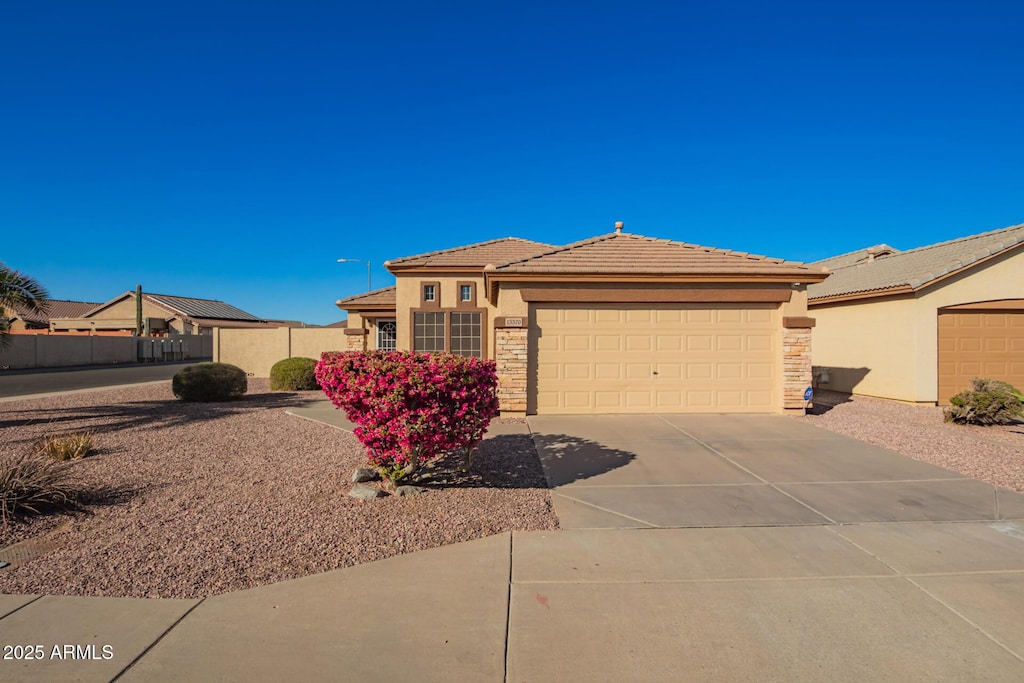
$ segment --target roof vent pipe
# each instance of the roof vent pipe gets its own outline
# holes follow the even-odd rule
[[[614,225],[615,230],[616,234],[621,234],[624,224],[622,221],[617,221]]]

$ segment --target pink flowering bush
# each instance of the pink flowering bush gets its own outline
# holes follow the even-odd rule
[[[326,396],[356,424],[355,435],[369,450],[369,462],[379,468],[383,476],[397,482],[415,473],[422,463],[454,450],[461,450],[465,456],[465,468],[470,467],[472,450],[482,438],[490,421],[499,413],[495,362],[445,353],[428,354],[398,351],[368,351],[364,352],[326,352],[316,366],[315,376]]]

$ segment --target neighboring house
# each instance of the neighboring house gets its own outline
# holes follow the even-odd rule
[[[52,299],[48,301],[46,312],[39,313],[33,312],[16,306],[9,309],[4,309],[3,314],[8,317],[9,329],[16,332],[33,330],[46,331],[50,329],[50,318],[76,317],[84,314],[100,305],[99,303]]]
[[[806,286],[826,279],[828,271],[794,262],[624,233],[618,223],[615,232],[561,247],[514,238],[502,239],[388,261],[385,265],[396,278],[395,286],[340,300],[337,305],[348,312],[347,348],[446,351],[496,360],[500,399],[502,414],[533,414],[673,412],[777,412],[804,409],[811,378],[810,335],[813,321],[806,316]]]
[[[814,341],[815,379],[822,388],[920,403],[947,404],[950,397],[969,386],[971,378],[979,376],[1000,379],[1024,388],[1024,224],[905,251],[882,245],[818,262],[834,271],[826,281],[808,287],[809,307],[817,322]]]
[[[142,293],[142,312],[145,335],[184,334],[211,334],[214,327],[231,328],[301,326],[300,322],[264,320],[221,301],[147,293]],[[77,316],[50,318],[50,329],[55,332],[68,331],[99,331],[131,333],[136,328],[136,303],[134,291],[128,291]]]

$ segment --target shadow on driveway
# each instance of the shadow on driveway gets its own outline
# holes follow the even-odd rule
[[[550,487],[553,488],[591,478],[625,466],[637,458],[634,453],[606,446],[598,442],[566,434],[534,434],[533,438]]]

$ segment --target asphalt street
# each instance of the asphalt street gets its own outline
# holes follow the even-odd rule
[[[86,367],[22,370],[10,370],[0,372],[0,399],[37,394],[97,388],[171,379],[175,373],[186,366],[196,364],[197,361],[175,362],[109,366],[102,367],[90,366]]]

